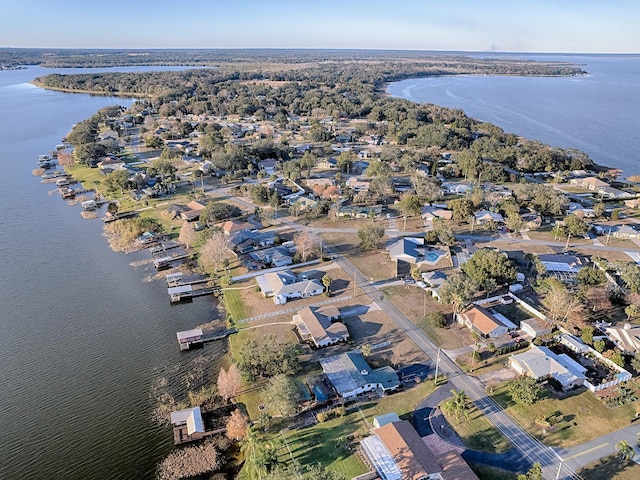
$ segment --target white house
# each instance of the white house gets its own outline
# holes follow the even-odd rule
[[[634,355],[640,351],[640,325],[632,325],[627,323],[622,327],[609,327],[604,330],[609,339],[617,345],[625,354]]]
[[[300,335],[303,340],[313,342],[316,348],[321,348],[342,342],[346,342],[350,337],[347,327],[339,321],[340,313],[336,307],[328,308],[313,309],[310,307],[306,307],[293,315],[293,321]]]
[[[275,304],[285,304],[289,299],[302,298],[306,298],[324,293],[324,286],[317,280],[313,279],[299,278],[290,270],[284,270],[277,272],[272,272],[256,277],[256,280],[261,291],[265,297],[274,297]]]
[[[585,374],[587,369],[575,361],[565,354],[557,355],[547,348],[533,345],[528,351],[513,355],[509,359],[509,364],[514,371],[519,374],[528,376],[538,380],[543,380],[549,378],[553,378],[561,384],[564,390],[583,385],[586,379]]]
[[[366,392],[378,390],[383,392],[394,391],[400,387],[400,381],[397,374],[393,368],[387,366],[376,369],[372,369],[362,355],[357,352],[348,352],[320,360],[321,367],[338,394],[344,398],[350,398]]]

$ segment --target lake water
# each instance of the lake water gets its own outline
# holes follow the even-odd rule
[[[640,116],[640,55],[605,56],[569,55],[532,55],[524,58],[577,63],[590,74],[584,76],[568,77],[451,76],[405,80],[388,85],[387,93],[416,102],[423,102],[463,109],[468,116],[500,126],[507,132],[517,134],[562,148],[575,148],[585,151],[598,164],[621,169],[626,176],[640,173]]]
[[[144,282],[145,277],[154,272],[151,266],[135,267],[130,264],[150,259],[147,251],[128,255],[111,252],[102,233],[102,221],[81,219],[79,206],[70,206],[30,172],[37,167],[37,155],[51,151],[70,130],[73,124],[89,117],[102,107],[117,104],[128,106],[132,100],[47,91],[28,84],[33,77],[49,73],[95,72],[107,69],[53,70],[32,67],[26,70],[0,71],[0,325],[0,479],[153,479],[155,464],[173,448],[171,428],[159,428],[149,420],[152,408],[151,385],[159,376],[182,369],[196,356],[213,352],[214,346],[195,352],[179,353],[175,333],[211,321],[217,314],[213,301],[208,296],[185,305],[170,306],[164,282]],[[161,68],[134,68],[130,70],[157,70]]]

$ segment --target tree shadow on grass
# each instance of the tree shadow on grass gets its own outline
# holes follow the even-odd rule
[[[624,479],[640,478],[640,466],[629,460],[622,460],[618,457],[613,455],[604,458],[587,466],[579,472],[580,476],[585,480],[595,480],[619,478]]]

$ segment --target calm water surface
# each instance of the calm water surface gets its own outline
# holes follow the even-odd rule
[[[203,324],[216,316],[215,305],[206,297],[189,304],[170,307],[163,282],[144,282],[144,278],[152,272],[149,266],[135,267],[130,264],[150,258],[147,252],[127,255],[110,251],[102,234],[102,221],[81,219],[79,206],[70,206],[30,172],[37,166],[37,154],[49,152],[74,125],[105,106],[117,104],[128,106],[132,100],[53,92],[40,89],[26,83],[36,76],[57,71],[61,73],[98,71],[92,70],[50,70],[33,67],[26,70],[0,71],[0,437],[0,479],[152,479],[156,463],[173,448],[171,429],[155,427],[149,419],[153,403],[150,396],[153,379],[184,366],[203,351],[179,354],[174,332]]]
[[[640,55],[608,56],[565,55],[543,56],[535,55],[528,58],[581,64],[590,75],[571,77],[530,77],[462,76],[438,77],[405,80],[391,84],[387,90],[389,94],[417,102],[426,102],[444,106],[463,109],[469,116],[498,125],[508,132],[517,134],[562,148],[575,148],[585,151],[596,163],[622,169],[625,175],[640,174],[640,119]]]

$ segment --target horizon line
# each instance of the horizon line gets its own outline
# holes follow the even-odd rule
[[[212,51],[245,51],[249,50],[260,51],[292,51],[351,51],[406,52],[444,53],[473,54],[515,54],[540,55],[640,55],[640,51],[636,52],[582,52],[560,51],[517,51],[485,50],[450,50],[398,48],[378,48],[356,47],[21,47],[1,46],[0,50],[79,50],[102,51],[139,51],[143,50],[158,51],[177,51],[181,50]]]

